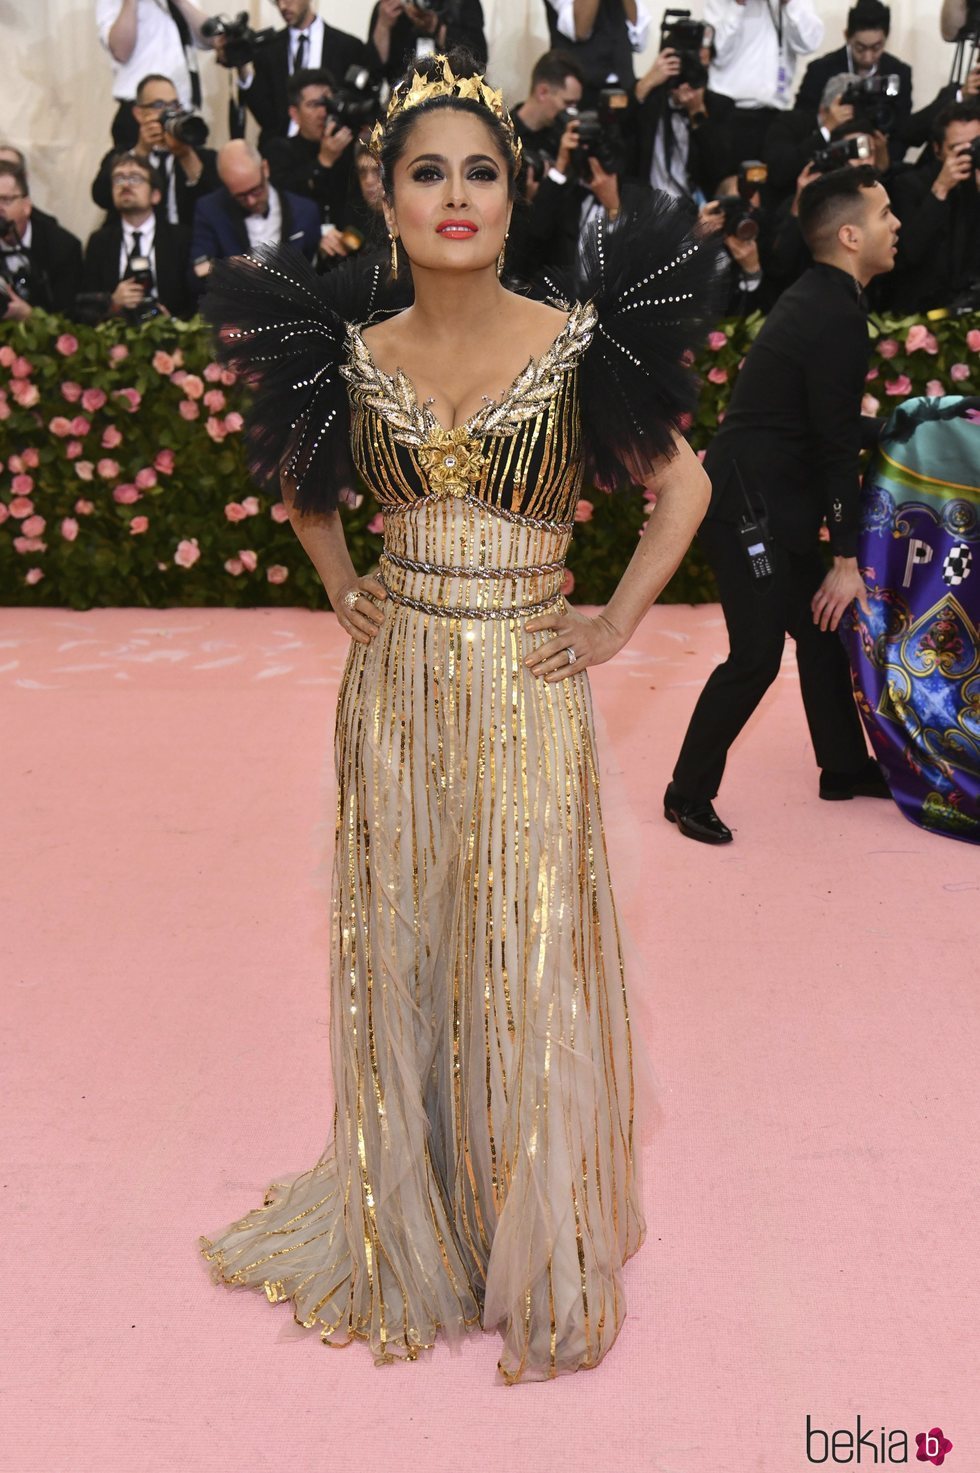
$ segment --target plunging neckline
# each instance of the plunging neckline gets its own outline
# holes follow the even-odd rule
[[[362,323],[348,322],[348,332],[356,337],[361,349],[373,372],[382,380],[392,393],[406,390],[417,413],[428,418],[443,437],[458,437],[463,432],[469,432],[481,417],[503,409],[530,371],[538,373],[549,358],[557,357],[565,339],[574,335],[582,314],[589,312],[589,304],[574,303],[563,326],[540,355],[530,355],[527,364],[516,373],[498,399],[485,401],[473,414],[451,427],[446,427],[419,396],[414,384],[399,366],[392,375],[380,368],[363,337]]]

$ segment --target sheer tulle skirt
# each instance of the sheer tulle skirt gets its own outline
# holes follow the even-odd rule
[[[331,1055],[337,1103],[328,1145],[313,1169],[270,1186],[263,1205],[201,1246],[215,1280],[264,1290],[271,1301],[291,1300],[295,1319],[333,1345],[367,1339],[377,1361],[415,1357],[439,1335],[453,1339],[480,1325],[504,1336],[499,1371],[506,1381],[541,1379],[598,1363],[617,1335],[625,1314],[621,1267],[645,1237],[634,1151],[635,1079],[623,960],[601,820],[591,694],[585,673],[550,684],[526,670],[522,659],[549,636],[525,631],[525,617],[450,618],[389,600],[382,630],[369,646],[352,643],[339,694],[335,745],[338,797],[332,904]],[[431,562],[466,564],[475,514],[514,566],[546,563],[556,534],[452,505],[438,509],[441,531],[426,511],[391,519],[387,547],[423,548]],[[442,601],[456,608],[480,606],[486,583],[461,577],[440,588]]]

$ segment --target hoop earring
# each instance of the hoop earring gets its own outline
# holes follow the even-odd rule
[[[506,248],[506,244],[509,237],[509,230],[505,235],[504,241],[497,259],[496,266],[498,280],[501,276],[504,263]]]
[[[398,274],[398,262],[397,243],[398,237],[392,233],[389,233],[391,244],[391,279],[396,281]]]

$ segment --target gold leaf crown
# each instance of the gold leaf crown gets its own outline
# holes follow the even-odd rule
[[[430,60],[442,63],[442,76],[426,79],[415,69],[410,83],[401,82],[394,88],[388,101],[385,124],[377,122],[372,131],[368,146],[379,163],[385,129],[396,115],[411,108],[415,108],[436,97],[449,96],[472,100],[485,107],[502,123],[508,135],[511,150],[516,161],[520,162],[522,151],[521,139],[516,133],[512,119],[505,105],[502,92],[489,86],[481,73],[456,78],[445,55],[435,55]]]

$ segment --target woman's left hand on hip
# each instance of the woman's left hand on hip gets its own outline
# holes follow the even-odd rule
[[[553,683],[567,676],[579,673],[589,666],[601,663],[611,658],[622,646],[625,640],[602,613],[592,618],[570,608],[529,618],[524,627],[530,632],[551,631],[553,636],[525,658],[525,664],[533,674]],[[574,662],[569,658],[569,649],[575,655]]]

